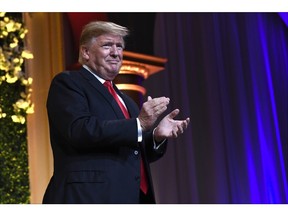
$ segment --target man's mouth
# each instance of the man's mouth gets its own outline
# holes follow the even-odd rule
[[[116,60],[112,60],[110,61],[106,61],[110,64],[118,64],[120,62]]]

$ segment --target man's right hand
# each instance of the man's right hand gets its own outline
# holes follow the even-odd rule
[[[148,100],[144,103],[140,111],[140,113],[138,117],[139,120],[143,131],[146,131],[152,128],[155,123],[160,115],[167,109],[167,105],[169,104],[170,100],[169,98],[165,97],[153,98],[153,99],[149,96],[148,95]]]

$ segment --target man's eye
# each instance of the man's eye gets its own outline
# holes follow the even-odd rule
[[[111,47],[111,45],[103,45],[102,48],[106,49],[110,49]]]
[[[111,47],[117,48],[116,49],[119,51],[123,51],[123,49],[124,49],[122,45],[115,45],[115,47],[114,46],[114,44],[110,45],[111,44],[105,44],[101,46],[103,49],[108,50],[113,48]]]

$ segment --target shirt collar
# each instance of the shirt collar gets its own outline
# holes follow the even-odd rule
[[[98,76],[94,73],[92,71],[87,65],[83,64],[82,66],[86,69],[93,75],[95,76],[93,77],[96,77],[102,84],[107,80],[105,80]]]

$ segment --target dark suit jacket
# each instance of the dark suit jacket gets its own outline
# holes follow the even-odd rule
[[[90,72],[83,68],[78,71],[65,71],[55,76],[51,84],[47,101],[47,107],[50,131],[50,139],[53,152],[54,162],[54,172],[47,188],[43,199],[43,203],[139,203],[140,179],[140,156],[143,158],[148,176],[149,186],[148,199],[150,203],[155,203],[153,188],[150,172],[149,163],[158,159],[165,153],[167,144],[163,144],[159,150],[155,151],[153,147],[152,131],[143,133],[143,143],[139,144],[137,141],[137,125],[136,118],[139,113],[139,109],[134,101],[126,95],[119,91],[115,85],[114,87],[117,92],[123,99],[132,118],[126,120],[120,108],[108,91]]]

